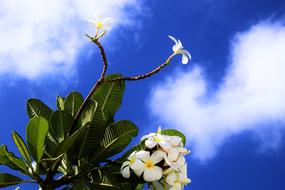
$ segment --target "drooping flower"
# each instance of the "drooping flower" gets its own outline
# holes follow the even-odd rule
[[[182,62],[183,64],[187,64],[190,59],[191,61],[191,54],[185,49],[184,49],[182,44],[180,40],[173,37],[174,36],[169,36],[170,40],[171,38],[175,43],[175,44],[172,49],[175,54],[181,54],[182,56]]]

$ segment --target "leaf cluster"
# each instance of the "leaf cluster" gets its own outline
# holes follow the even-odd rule
[[[30,180],[25,180],[11,174],[4,173],[0,173],[0,187],[10,186],[25,182],[31,182],[38,183],[41,188],[45,190],[60,188],[67,190],[82,189],[82,190],[103,189],[132,189],[141,188],[140,179],[123,179],[120,174],[121,159],[111,161],[111,158],[122,151],[138,133],[138,129],[133,122],[126,120],[115,121],[114,116],[121,104],[125,88],[125,81],[114,81],[116,82],[103,83],[98,88],[79,115],[77,114],[84,101],[82,95],[77,92],[71,92],[68,96],[64,97],[58,96],[56,100],[57,109],[53,110],[40,100],[36,99],[29,99],[27,102],[27,112],[30,119],[27,125],[26,132],[26,142],[17,132],[13,131],[12,137],[22,157],[18,157],[8,150],[5,144],[0,147],[0,165],[5,165],[24,174],[30,178]],[[106,76],[105,80],[109,80],[122,76],[118,74]]]

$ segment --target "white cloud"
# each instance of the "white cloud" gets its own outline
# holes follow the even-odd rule
[[[280,135],[278,131],[284,125],[285,117],[285,26],[281,23],[265,21],[257,24],[251,27],[248,31],[237,34],[232,42],[231,47],[230,65],[222,83],[217,90],[213,93],[209,91],[208,85],[201,68],[197,65],[193,70],[176,73],[176,76],[169,78],[166,82],[155,87],[151,97],[151,104],[150,108],[152,112],[160,121],[169,125],[164,127],[176,127],[186,133],[193,149],[193,155],[200,160],[206,160],[214,156],[223,142],[233,135],[239,134],[245,131],[252,131],[260,137],[271,147],[276,147],[280,139]],[[270,143],[266,141],[270,139]]]
[[[82,20],[84,18],[104,17],[109,16],[114,19],[113,26],[122,25],[130,25],[134,17],[141,13],[140,4],[135,0],[106,0],[102,1],[98,0],[39,0],[25,0],[21,1],[15,0],[2,0],[0,8],[0,76],[6,75],[19,76],[25,78],[32,79],[44,76],[55,75],[61,73],[70,73],[74,72],[74,65],[80,49],[86,41],[84,35],[87,32],[94,32],[91,27]]]

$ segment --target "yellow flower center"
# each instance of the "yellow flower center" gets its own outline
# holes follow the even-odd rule
[[[157,143],[161,142],[162,140],[159,138],[155,136],[154,137],[154,141]]]
[[[145,164],[145,167],[149,169],[153,168],[154,165],[152,161],[151,160],[147,160],[144,164]]]
[[[104,25],[103,24],[102,22],[98,22],[97,21],[96,26],[98,29],[102,29]]]

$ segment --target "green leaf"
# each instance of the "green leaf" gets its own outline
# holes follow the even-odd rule
[[[74,146],[76,141],[84,131],[86,131],[89,126],[90,128],[90,123],[86,123],[83,127],[80,128],[70,136],[66,139],[60,143],[57,149],[57,155],[59,155],[65,153],[69,150],[70,147]]]
[[[72,125],[73,125],[74,121],[73,117],[68,113],[64,111],[59,110],[54,112],[53,112],[50,118],[50,131],[52,131],[53,135],[57,140],[57,142],[62,142],[67,136],[69,132]]]
[[[130,142],[132,138],[132,137],[136,136],[138,132],[138,128],[132,122],[125,120],[123,120],[110,125],[106,130],[104,137],[101,141],[101,142],[96,149],[95,149],[91,159],[95,162],[97,161],[101,161],[118,153],[122,151]]]
[[[48,122],[45,118],[38,116],[33,117],[28,124],[27,129],[27,141],[30,152],[33,157],[37,163],[39,163],[43,154],[44,147],[45,143],[45,141],[48,131],[49,126]]]
[[[81,139],[82,139],[82,141],[79,153],[79,158],[83,158],[87,156],[93,151],[104,136],[105,131],[106,127],[102,112],[98,104],[92,100],[85,109],[83,113],[82,114],[83,119],[82,123],[90,122],[90,126],[86,131]]]
[[[180,132],[174,129],[163,129],[165,130],[161,130],[161,134],[165,135],[174,136],[178,136],[182,138],[182,141],[185,146],[186,142],[186,138],[183,133]]]
[[[53,111],[46,105],[41,101],[37,99],[29,99],[27,102],[27,111],[30,118],[32,118],[36,116],[41,116],[45,118],[47,120],[49,120],[49,118]]]
[[[66,111],[74,117],[77,113],[80,107],[84,100],[82,96],[77,92],[74,92],[70,93],[67,97],[64,102],[64,110]]]
[[[64,104],[65,98],[60,96],[57,96],[56,103],[58,109],[60,110],[64,110]]]
[[[144,189],[142,188],[146,185],[143,183],[139,184],[138,184],[135,190],[139,190]]]
[[[16,176],[9,174],[4,173],[0,173],[0,187],[4,187],[16,185],[20,183],[24,182],[22,179]]]
[[[123,81],[117,81],[119,82],[114,82],[104,83],[96,90],[92,98],[98,103],[102,110],[105,120],[108,121],[112,122],[113,118],[114,115],[120,106],[122,101],[123,94],[125,89],[125,82]],[[122,76],[118,74],[114,74],[106,77],[105,80],[110,80],[114,78],[116,78]]]
[[[6,165],[12,169],[22,171],[20,172],[26,173],[28,170],[28,168],[23,160],[17,157],[11,152],[8,151],[6,145],[1,145],[0,148],[0,164]]]
[[[88,175],[92,180],[90,184],[91,189],[109,190],[120,190],[120,186],[113,177],[113,176],[105,172],[103,172],[99,170],[96,170],[94,171]]]
[[[13,131],[12,135],[14,142],[18,148],[19,151],[23,157],[26,161],[32,162],[32,160],[30,156],[29,152],[25,143],[21,137],[17,132]]]

